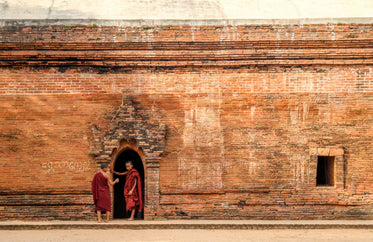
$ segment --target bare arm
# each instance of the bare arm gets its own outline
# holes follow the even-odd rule
[[[104,174],[105,178],[106,178],[109,185],[112,186],[119,182],[119,179],[118,178],[114,181],[113,182],[109,174],[105,173]]]
[[[129,172],[127,171],[121,173],[114,171],[113,172],[114,174],[119,175],[125,175]]]
[[[121,173],[117,172],[112,169],[110,170],[113,174],[120,175],[125,175],[129,172],[127,171]]]

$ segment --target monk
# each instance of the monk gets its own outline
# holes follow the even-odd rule
[[[103,163],[102,165],[101,163],[101,168],[100,172],[96,173],[92,181],[91,187],[92,189],[93,196],[95,207],[95,211],[97,214],[98,218],[98,222],[101,223],[102,221],[101,214],[107,213],[106,214],[106,218],[105,222],[108,222],[110,217],[111,209],[111,203],[110,190],[109,185],[111,186],[119,182],[118,178],[113,182],[109,173],[109,166],[107,163]]]
[[[126,164],[126,168],[128,172],[126,178],[126,180],[124,188],[124,194],[126,202],[126,207],[127,211],[131,214],[129,219],[127,220],[132,221],[134,220],[135,211],[141,212],[143,208],[142,194],[142,190],[141,179],[139,174],[137,170],[133,168],[133,164],[131,161],[127,161]]]

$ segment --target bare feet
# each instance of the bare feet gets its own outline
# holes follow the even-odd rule
[[[108,219],[103,222],[109,223],[108,222],[110,221]]]
[[[135,210],[136,209],[132,209],[130,219],[129,217],[128,221],[133,221],[134,220]]]
[[[102,220],[100,219],[99,218],[98,223],[102,223]]]

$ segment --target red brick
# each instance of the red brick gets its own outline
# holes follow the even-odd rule
[[[143,157],[146,168],[146,198],[145,219],[185,218],[256,219],[373,219],[373,201],[372,131],[373,115],[373,25],[339,24],[332,27],[321,25],[200,26],[196,28],[188,26],[126,27],[100,27],[74,26],[0,27],[0,156],[2,172],[0,179],[0,219],[92,219],[94,215],[90,192],[90,182],[100,162],[109,161],[113,148],[129,147],[139,152]],[[335,156],[335,187],[316,187],[317,155]],[[141,36],[147,36],[150,42],[142,41]]]

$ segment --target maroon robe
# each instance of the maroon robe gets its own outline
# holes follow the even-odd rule
[[[100,211],[102,212],[111,211],[111,206],[110,189],[106,178],[101,172],[97,172],[99,173],[96,173],[92,181],[91,187],[92,189],[93,196],[95,207],[95,212]]]
[[[124,194],[126,202],[126,211],[130,211],[134,209],[138,209],[139,212],[141,212],[144,206],[143,204],[142,197],[142,185],[140,176],[136,169],[132,169],[127,173],[126,178],[126,180],[124,190]],[[133,188],[135,182],[135,178],[137,178],[137,185],[133,191],[132,196],[128,195],[129,191]]]

